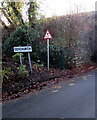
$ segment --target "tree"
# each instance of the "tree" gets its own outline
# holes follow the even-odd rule
[[[34,2],[29,2],[28,5],[29,5],[28,12],[29,25],[33,27],[35,26],[36,18],[37,13],[38,15],[37,10],[38,6],[35,0],[32,1]]]
[[[34,26],[36,22],[37,17],[36,17],[38,13],[37,12],[38,5],[37,4],[36,0],[33,0],[33,2],[26,2],[28,3],[20,2],[12,2],[9,0],[9,2],[7,1],[8,2],[4,1],[6,2],[1,2],[1,4],[2,8],[0,10],[3,15],[4,15],[11,27],[12,27],[16,28],[18,26],[26,24],[26,23],[23,18],[22,9],[24,6],[25,4],[27,8],[28,6],[26,17],[28,17],[28,24],[33,27],[34,27]],[[5,26],[4,23],[1,24],[4,26]],[[4,22],[6,21],[2,21]]]
[[[10,26],[14,27],[12,26],[17,27],[15,26],[20,25],[24,24],[24,22],[22,16],[22,12],[21,14],[22,10],[21,9],[24,5],[24,3],[20,2],[2,2],[1,5],[2,6],[1,11],[3,15],[4,15],[8,22],[9,24],[10,22]]]
[[[0,21],[3,27],[2,32],[3,36],[2,34],[2,38],[3,44],[6,40],[8,36],[9,38],[11,31],[12,33],[15,29],[16,30],[17,27],[24,25],[28,25],[32,27],[34,27],[37,20],[36,18],[38,17],[36,17],[37,13],[37,6],[38,6],[36,1],[34,0],[32,1],[34,2],[26,2],[28,3],[20,2],[11,2],[11,0],[6,0],[0,3],[1,4],[0,13],[1,11]],[[28,19],[28,21],[25,21],[23,18],[23,12],[22,14],[23,10],[23,6],[25,9],[25,5],[27,9],[28,7],[27,11],[26,16]],[[5,17],[9,24],[9,26],[5,21],[5,19],[2,19],[2,15],[3,16]]]

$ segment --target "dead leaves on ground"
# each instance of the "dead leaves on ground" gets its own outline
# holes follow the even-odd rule
[[[30,93],[30,92],[36,90],[34,91],[40,90],[45,87],[48,86],[52,85],[50,84],[55,84],[63,81],[76,76],[76,75],[80,75],[93,69],[96,69],[97,65],[96,65],[92,63],[88,63],[86,64],[85,64],[76,68],[71,69],[73,70],[68,70],[50,69],[48,72],[47,68],[43,68],[39,69],[38,73],[37,71],[36,71],[24,80],[20,79],[16,81],[10,82],[7,83],[9,84],[4,84],[3,82],[3,92],[2,96],[3,100],[4,101],[8,99],[12,99],[20,97],[25,94]],[[52,92],[58,92],[61,87],[62,86],[54,86],[55,91],[54,89]],[[73,79],[69,80],[73,83],[68,84],[71,85],[76,85],[72,82],[74,81]],[[88,78],[83,77],[84,81],[85,80]]]

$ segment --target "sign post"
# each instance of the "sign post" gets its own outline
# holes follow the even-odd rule
[[[22,66],[22,52],[27,52],[28,53],[28,57],[30,69],[30,70],[32,74],[32,67],[31,62],[30,53],[28,52],[32,52],[32,47],[30,46],[20,46],[18,47],[14,47],[14,52],[19,52],[20,54],[20,63]]]
[[[20,53],[20,63],[22,66],[22,53]]]
[[[52,39],[52,37],[49,31],[47,30],[45,35],[44,38],[45,39],[47,39],[47,65],[49,71],[49,39]]]
[[[32,74],[32,66],[31,62],[30,53],[28,53],[28,57],[30,69],[30,70]]]
[[[48,71],[49,69],[49,39],[47,39],[47,61]]]

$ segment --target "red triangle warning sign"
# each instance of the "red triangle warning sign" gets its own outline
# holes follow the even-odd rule
[[[52,39],[52,37],[49,31],[50,30],[47,30],[45,35],[44,38],[45,39]]]

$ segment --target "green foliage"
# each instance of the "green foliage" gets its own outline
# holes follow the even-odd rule
[[[38,5],[36,1],[37,0],[33,0],[33,2],[24,2],[26,3],[22,2],[18,2],[12,1],[14,2],[9,1],[9,2],[6,0],[0,3],[0,4],[2,8],[6,8],[7,9],[2,9],[1,11],[8,21],[10,23],[11,27],[15,28],[19,25],[23,25],[26,24],[27,21],[29,25],[33,27],[34,27],[36,20],[37,22],[37,17],[36,17],[38,13],[37,12]],[[25,10],[24,6],[26,6],[28,8],[26,14],[28,18],[28,20],[26,21],[23,19],[22,10],[23,7]]]
[[[23,25],[23,26],[18,27],[15,31],[10,34],[9,38],[5,41],[3,45],[3,49],[1,50],[3,50],[3,54],[4,54],[8,57],[12,57],[10,56],[14,55],[13,47],[16,46],[20,46],[18,45],[24,46],[28,45],[27,44],[32,46],[33,52],[31,53],[31,57],[33,57],[33,59],[35,62],[39,59],[40,55],[41,44],[40,43],[41,39],[43,36],[43,29],[42,25],[41,27],[42,23],[40,23],[36,25],[35,28],[32,28],[28,26]]]
[[[2,75],[4,76],[6,73],[7,75],[10,74],[10,69],[4,68],[6,69],[2,70]]]
[[[62,68],[60,69],[66,68],[65,64],[67,59],[65,58],[64,60],[64,54],[62,48],[58,47],[59,46],[54,46],[54,48],[50,50],[50,56],[51,66],[55,68]],[[67,57],[67,54],[66,55]]]
[[[28,72],[29,74],[28,70],[27,70],[25,65],[21,65],[21,66],[17,68],[19,71],[19,75],[23,77],[28,76]]]
[[[3,9],[2,12],[10,24],[10,25],[15,27],[15,26],[24,24],[24,21],[23,21],[21,8],[23,8],[24,4],[23,2],[13,2],[15,1],[12,2],[8,1],[10,2],[6,1],[8,2],[2,2],[1,4],[3,8],[7,8],[5,9]]]
[[[20,59],[20,53],[17,53],[12,56],[12,57],[15,61],[19,61]],[[21,53],[22,57],[22,59],[24,59],[23,55],[25,54]]]
[[[15,53],[13,51],[13,47],[16,46],[23,45],[27,44],[26,39],[25,31],[24,27],[20,27],[22,26],[18,27],[15,31],[13,31],[5,42],[4,41],[3,48],[3,53],[4,51],[6,55],[11,56],[13,55],[11,54]]]
[[[2,70],[2,75],[4,79],[4,76],[7,80],[8,79],[11,72],[11,70],[7,68],[5,68]]]
[[[75,63],[73,63],[74,54],[74,50],[69,48],[64,48],[57,45],[52,45],[54,46],[50,46],[50,67],[53,68],[51,67],[55,68],[64,69],[64,68],[69,69],[73,67],[75,67]],[[43,62],[46,67],[47,65],[47,51],[45,50],[41,52],[41,59],[40,57],[41,62]]]
[[[37,5],[36,0],[33,0],[33,2],[28,2],[27,4],[29,5],[28,12],[29,25],[33,27],[35,26],[36,20],[37,18],[36,17],[38,13],[37,14],[38,3]]]
[[[43,64],[38,64],[38,67],[43,67],[45,65]]]

